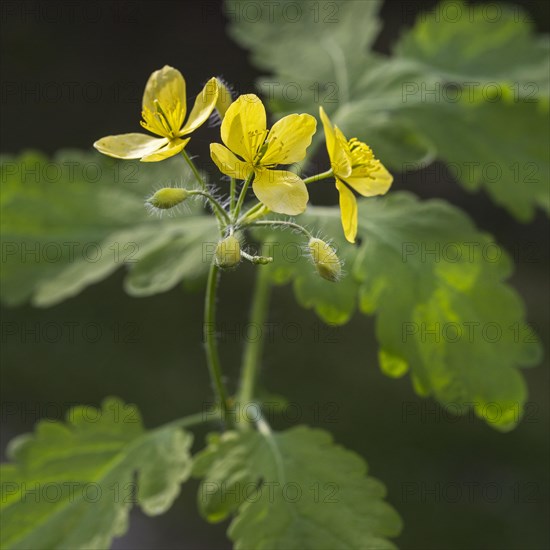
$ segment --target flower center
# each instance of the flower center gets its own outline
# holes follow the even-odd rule
[[[285,144],[278,136],[274,136],[264,144],[265,150],[269,147],[271,155],[275,155],[279,158],[286,158],[290,152],[289,148],[285,148]]]
[[[167,138],[174,139],[177,135],[182,122],[181,111],[181,104],[176,103],[168,108],[163,108],[158,100],[155,98],[154,103],[156,110],[155,112],[145,108],[142,113],[143,120],[141,125],[156,134]]]
[[[250,149],[253,153],[253,165],[259,165],[268,148],[268,142],[265,141],[268,131],[266,130],[254,130],[248,132],[248,140],[250,145]]]
[[[378,166],[379,162],[375,157],[370,147],[356,138],[351,138],[348,143],[352,161],[352,169],[356,169],[361,168],[369,170],[375,170]]]

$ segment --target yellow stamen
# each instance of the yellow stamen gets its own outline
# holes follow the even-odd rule
[[[251,150],[256,152],[254,158],[253,164],[255,165],[259,164],[266,151],[267,151],[268,145],[265,141],[268,131],[255,130],[248,132],[249,141],[251,148]]]
[[[352,167],[367,166],[371,164],[376,160],[373,153],[371,148],[364,143],[360,141],[356,138],[351,138],[348,143],[350,150],[352,158]]]

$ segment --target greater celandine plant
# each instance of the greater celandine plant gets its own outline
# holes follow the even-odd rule
[[[290,114],[280,119],[268,130],[266,110],[260,98],[253,94],[241,95],[234,100],[229,89],[220,78],[211,78],[197,97],[187,120],[186,83],[181,73],[173,67],[166,66],[151,75],[146,85],[142,105],[142,126],[159,137],[138,133],[107,136],[95,142],[94,147],[103,154],[120,159],[139,159],[143,162],[158,162],[181,153],[195,175],[196,183],[185,187],[167,187],[158,190],[146,200],[146,207],[158,213],[171,211],[194,196],[206,200],[217,219],[220,239],[215,250],[209,272],[204,313],[205,326],[214,326],[219,272],[225,269],[234,269],[244,260],[261,266],[271,262],[273,258],[248,254],[244,242],[246,230],[257,227],[294,230],[305,237],[305,250],[320,276],[327,280],[337,283],[341,276],[342,266],[336,251],[329,242],[315,236],[307,229],[288,216],[297,216],[306,210],[309,199],[308,186],[321,180],[334,179],[338,191],[343,231],[348,242],[355,243],[358,222],[357,203],[354,191],[365,197],[386,194],[394,179],[367,145],[354,138],[348,140],[337,126],[333,125],[321,106],[320,111],[331,168],[304,179],[294,171],[279,169],[279,166],[298,166],[304,159],[317,129],[317,120],[309,114]],[[254,383],[257,377],[258,359],[244,365],[240,396],[230,397],[224,385],[215,332],[208,329],[205,333],[207,362],[224,422],[231,428],[234,419],[228,412],[237,402],[241,408],[254,400]],[[221,173],[229,178],[229,190],[225,180],[218,186],[207,185],[186,149],[191,139],[191,135],[213,116],[221,120],[220,136],[223,143],[211,143],[210,148],[211,158]],[[257,199],[244,207],[250,187]],[[272,213],[288,217],[269,219]]]
[[[256,88],[269,90],[275,122],[269,130],[264,104],[254,95],[232,96],[223,80],[211,77],[197,96],[188,114],[186,82],[178,70],[167,66],[151,74],[143,98],[143,132],[106,137],[95,142],[96,149],[120,162],[87,152],[60,151],[52,158],[33,151],[0,159],[3,234],[25,251],[27,243],[64,245],[82,235],[78,250],[85,252],[89,242],[115,252],[115,258],[94,262],[64,252],[57,261],[26,262],[10,252],[2,266],[1,298],[7,303],[51,307],[110,275],[122,262],[128,265],[124,286],[131,296],[149,296],[207,277],[204,319],[207,360],[216,400],[212,407],[146,430],[137,406],[109,397],[98,408],[88,405],[71,408],[63,421],[40,420],[32,433],[15,437],[6,448],[10,462],[1,465],[0,546],[7,549],[105,548],[126,532],[132,503],[149,516],[167,512],[191,475],[200,479],[197,508],[210,523],[230,519],[228,535],[237,549],[388,549],[402,528],[399,516],[385,500],[385,487],[368,474],[364,458],[337,445],[327,431],[302,425],[272,431],[267,416],[276,409],[258,384],[263,338],[245,342],[238,387],[223,376],[216,334],[216,296],[220,274],[251,261],[256,272],[250,316],[252,326],[265,326],[271,285],[290,282],[298,303],[329,324],[344,325],[357,312],[374,318],[380,370],[393,379],[408,374],[415,395],[437,399],[445,418],[481,419],[503,433],[516,427],[523,415],[533,422],[524,368],[541,363],[542,350],[520,295],[506,282],[512,273],[513,259],[461,210],[441,199],[420,200],[407,190],[380,199],[355,199],[386,194],[393,178],[362,140],[370,142],[393,170],[425,168],[437,158],[453,168],[458,183],[472,192],[479,188],[520,222],[528,222],[540,208],[548,214],[548,51],[527,14],[508,5],[489,21],[486,5],[467,6],[461,2],[444,2],[405,31],[388,56],[373,49],[381,24],[378,1],[319,1],[296,20],[287,21],[300,2],[287,0],[255,17],[235,17],[244,3],[225,0],[232,38],[251,53],[253,65],[283,85],[276,90],[262,77]],[[211,172],[220,171],[219,183],[207,183],[188,154],[194,133],[213,120],[221,124],[220,138],[211,145]],[[328,183],[338,189],[340,208],[308,206],[309,191]],[[326,170],[309,177],[301,175],[324,136],[329,160]],[[297,244],[304,250],[301,258],[283,258],[273,245]],[[212,428],[205,445],[193,448],[193,428],[202,424]],[[532,528],[516,536],[516,546],[535,545],[541,538]],[[73,167],[97,163],[99,180],[73,174]],[[43,185],[43,176],[53,164],[60,173],[59,185]],[[120,169],[136,174],[137,159],[148,163],[135,179],[120,179]],[[293,100],[285,94],[286,85],[314,92]],[[422,419],[422,408],[412,400],[406,414]],[[147,210],[170,219],[149,219],[141,204],[145,194]],[[320,103],[340,127],[361,139],[349,139],[330,120]],[[450,81],[461,94],[444,94]],[[175,161],[159,162],[181,154],[179,170]],[[464,17],[445,18],[448,8]],[[325,130],[314,137],[319,120]],[[400,476],[409,471],[404,457]],[[206,248],[216,252],[204,262]],[[263,244],[256,252],[250,239]],[[366,445],[374,432],[364,431]],[[318,373],[317,363],[304,367]],[[433,172],[427,179],[440,184]]]
[[[266,417],[266,402],[257,386],[262,344],[261,339],[246,341],[236,395],[228,391],[222,369],[216,331],[216,298],[220,274],[248,261],[258,269],[251,307],[251,323],[258,327],[265,323],[276,257],[252,253],[246,241],[250,236],[266,243],[273,239],[272,231],[289,230],[303,238],[302,249],[311,262],[311,279],[326,289],[342,289],[349,277],[343,277],[342,264],[329,237],[320,236],[321,226],[307,228],[298,222],[309,201],[308,186],[334,178],[340,197],[342,227],[350,249],[358,231],[358,212],[354,191],[365,196],[384,194],[391,186],[392,178],[367,145],[354,139],[348,140],[320,109],[331,168],[304,179],[297,172],[317,129],[317,120],[311,114],[289,114],[268,128],[266,110],[257,95],[247,94],[234,98],[223,80],[211,77],[197,97],[191,110],[187,115],[186,84],[179,70],[166,66],[150,75],[143,97],[141,125],[152,134],[134,133],[104,137],[93,144],[98,151],[113,158],[152,163],[181,154],[186,162],[184,184],[152,190],[144,205],[152,214],[170,214],[181,218],[156,221],[186,240],[188,231],[196,249],[216,243],[208,263],[199,265],[207,278],[204,311],[204,338],[207,364],[215,396],[213,405],[207,388],[204,392],[205,409],[150,430],[144,428],[137,407],[112,397],[104,400],[100,409],[80,405],[69,410],[65,422],[40,421],[33,433],[13,438],[6,451],[12,462],[1,465],[2,549],[86,548],[102,550],[127,531],[130,507],[135,503],[148,515],[162,514],[170,508],[189,476],[199,477],[198,509],[210,523],[231,519],[228,534],[237,549],[395,548],[388,538],[399,535],[402,520],[385,499],[385,487],[369,475],[364,459],[334,443],[329,432],[300,425],[281,431],[272,430]],[[210,144],[211,159],[221,174],[219,185],[208,184],[187,152],[193,135],[208,121],[221,122],[220,143]],[[202,450],[192,452],[193,436],[190,428],[205,424],[215,427]],[[208,205],[207,213],[184,207],[195,199]],[[61,286],[65,292],[77,279],[71,269]],[[87,264],[82,271],[85,280],[94,279]],[[329,209],[337,215],[330,231],[339,231],[337,209]],[[146,224],[150,235],[156,236],[154,223]],[[133,215],[141,211],[132,197]],[[79,188],[76,203],[84,202]],[[37,485],[40,498],[32,500]]]

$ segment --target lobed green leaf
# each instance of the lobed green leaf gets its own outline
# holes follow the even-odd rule
[[[88,406],[75,407],[69,411],[65,422],[40,421],[33,434],[20,436],[10,442],[8,453],[12,463],[2,465],[1,502],[1,547],[11,550],[65,548],[106,549],[114,538],[123,535],[128,527],[128,516],[133,504],[138,504],[147,515],[157,515],[166,511],[180,492],[180,485],[191,474],[192,460],[189,452],[192,442],[192,435],[176,427],[168,426],[150,431],[144,431],[139,413],[135,407],[114,398],[104,400],[100,409]]]
[[[208,245],[217,242],[216,222],[212,216],[203,216],[201,206],[196,201],[182,207],[186,215],[170,217],[151,216],[145,211],[144,200],[157,188],[174,185],[194,186],[194,177],[182,159],[176,158],[159,163],[142,163],[135,161],[118,161],[92,152],[61,151],[52,159],[37,153],[27,153],[18,157],[3,157],[0,166],[0,176],[2,188],[1,210],[3,267],[1,277],[1,299],[8,304],[15,305],[30,300],[35,306],[50,306],[77,294],[90,285],[100,281],[121,267],[128,269],[125,286],[130,294],[144,296],[168,290],[183,280],[191,281],[204,276],[208,266]]]
[[[386,494],[384,486],[378,481],[367,475],[367,465],[360,456],[333,443],[331,436],[326,431],[300,426],[275,434],[264,426],[259,431],[231,432],[210,435],[207,449],[197,455],[193,473],[202,479],[198,497],[199,510],[209,522],[219,522],[234,514],[228,533],[237,550],[260,548],[267,550],[284,549],[316,550],[320,548],[347,549],[387,549],[395,547],[388,539],[397,536],[401,529],[401,521],[394,509],[383,500]]]
[[[496,203],[506,208],[521,221],[530,221],[538,207],[550,212],[549,110],[550,81],[548,70],[550,43],[547,35],[538,36],[526,13],[518,7],[492,3],[474,6],[457,1],[443,2],[427,13],[421,13],[414,27],[402,35],[390,57],[370,50],[381,25],[376,15],[380,2],[357,0],[338,2],[326,0],[316,3],[320,12],[337,11],[330,21],[317,19],[307,10],[310,3],[282,0],[275,11],[282,16],[273,18],[266,9],[253,19],[245,17],[230,17],[230,32],[238,43],[251,50],[253,64],[273,74],[258,79],[257,84],[277,116],[303,110],[317,117],[320,104],[348,137],[357,137],[370,145],[384,164],[397,171],[425,169],[437,157],[449,164],[449,181],[455,179],[470,190],[485,189]],[[301,6],[299,29],[285,14],[292,4]],[[323,144],[322,132],[316,136],[310,155]],[[226,0],[227,10],[239,10],[237,0]],[[284,39],[264,40],[266,34]]]
[[[345,324],[357,310],[367,315],[375,315],[380,365],[385,374],[394,378],[410,372],[414,389],[422,396],[431,396],[454,411],[461,412],[473,408],[478,416],[497,429],[510,430],[520,420],[528,391],[518,368],[534,365],[540,361],[541,349],[536,335],[526,322],[524,306],[516,291],[505,282],[512,272],[512,263],[507,253],[489,235],[479,232],[469,218],[459,210],[440,200],[420,201],[409,193],[393,193],[384,198],[359,200],[359,246],[352,246],[343,239],[338,209],[311,207],[299,220],[322,237],[335,237],[332,242],[344,264],[345,277],[339,283],[332,283],[320,278],[305,253],[300,254],[303,237],[287,231],[264,237],[265,253],[275,253],[274,263],[267,267],[275,284],[291,282],[298,302],[304,307],[313,309],[328,324]]]

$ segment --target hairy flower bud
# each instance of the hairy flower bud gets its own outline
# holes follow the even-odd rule
[[[166,210],[174,207],[186,200],[189,195],[189,191],[181,188],[162,188],[154,193],[146,202],[152,206],[162,210]]]
[[[216,247],[215,256],[215,261],[218,266],[226,269],[235,267],[241,262],[241,252],[239,240],[235,236],[232,235],[220,241]]]
[[[334,282],[338,281],[340,279],[342,270],[340,261],[334,249],[329,244],[318,238],[311,238],[308,244],[308,247],[314,264],[320,276],[329,281]]]

